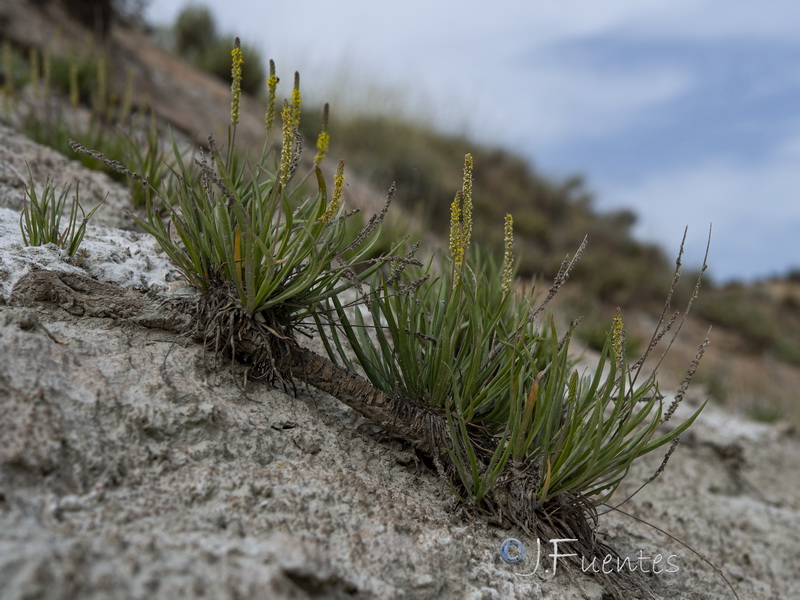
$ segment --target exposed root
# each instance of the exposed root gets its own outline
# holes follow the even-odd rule
[[[203,295],[197,306],[194,334],[209,348],[215,352],[229,355],[233,359],[239,359],[250,366],[250,377],[258,379],[262,378],[274,385],[279,384],[285,390],[297,394],[293,378],[284,374],[278,366],[296,345],[291,327],[286,326],[287,319],[282,317],[277,311],[266,310],[251,316],[243,310],[235,290],[224,287],[220,287]]]

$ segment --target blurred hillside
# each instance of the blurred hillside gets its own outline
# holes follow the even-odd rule
[[[510,151],[478,145],[462,137],[442,134],[429,126],[391,116],[360,116],[353,111],[331,115],[331,166],[341,157],[348,161],[348,203],[373,211],[393,181],[399,187],[390,236],[400,237],[404,230],[429,237],[446,235],[450,203],[460,184],[464,153],[471,152],[475,158],[475,240],[501,251],[503,214],[515,215],[515,252],[520,261],[520,277],[540,281],[540,289],[546,289],[564,259],[588,236],[589,246],[557,304],[566,316],[584,316],[578,331],[591,347],[610,324],[616,305],[623,308],[631,344],[643,349],[670,285],[675,257],[667,257],[659,247],[636,240],[631,232],[637,216],[627,211],[604,213],[594,208],[590,186],[578,176],[561,180],[549,177]],[[197,20],[179,19],[173,28],[149,29],[137,23],[135,2],[125,2],[125,19],[109,18],[105,2],[5,0],[0,10],[0,40],[4,45],[3,88],[5,105],[24,99],[31,82],[31,61],[50,55],[75,61],[102,56],[109,62],[109,84],[119,103],[129,85],[135,92],[132,102],[136,110],[151,109],[160,118],[162,133],[169,127],[196,143],[204,143],[210,133],[224,140],[230,109],[225,70],[214,66],[229,60],[230,45],[213,22],[203,24],[209,47],[180,27],[198,28]],[[678,381],[710,324],[714,326],[711,345],[698,376],[715,398],[763,420],[785,419],[800,425],[800,277],[793,273],[777,280],[745,285],[714,286],[712,264],[685,330],[687,342],[676,342],[671,362],[665,365]],[[255,148],[260,143],[265,106],[255,97],[244,98],[237,140]],[[321,122],[312,106],[303,121],[307,148],[312,148]],[[685,273],[672,305],[684,307],[691,296],[696,274]],[[265,66],[254,57],[245,65],[263,75]],[[14,110],[5,108],[5,118],[19,127]],[[278,95],[288,95],[289,85],[284,81]],[[83,110],[91,99],[82,97]]]
[[[503,245],[502,224],[505,213],[513,213],[517,254],[520,259],[520,276],[528,278],[542,276],[551,280],[567,253],[573,253],[585,236],[589,237],[592,250],[580,263],[574,276],[585,284],[587,293],[604,301],[630,304],[661,294],[669,281],[669,265],[658,247],[634,242],[630,231],[636,217],[628,211],[600,214],[593,209],[591,195],[579,175],[558,181],[539,173],[523,159],[503,149],[480,146],[465,138],[442,134],[423,125],[387,117],[334,117],[332,121],[332,153],[347,157],[348,164],[362,177],[375,184],[396,181],[401,203],[441,235],[446,234],[449,223],[449,206],[460,183],[464,155],[469,152],[474,155],[475,235],[480,241],[498,249]],[[614,263],[614,269],[602,267]]]
[[[441,236],[446,235],[453,190],[458,189],[464,153],[471,152],[475,158],[475,230],[478,240],[502,252],[502,216],[509,211],[514,216],[515,251],[520,261],[520,277],[551,281],[565,256],[573,253],[586,235],[589,247],[572,275],[573,289],[565,292],[570,304],[591,320],[617,306],[627,309],[657,311],[663,302],[674,272],[676,257],[667,257],[659,246],[638,241],[632,234],[637,215],[629,211],[601,212],[594,209],[592,195],[583,179],[578,175],[562,180],[553,179],[508,150],[480,146],[465,138],[443,134],[421,125],[391,117],[352,117],[333,119],[333,154],[345,157],[359,176],[376,185],[396,180],[403,206],[433,228]],[[735,331],[741,338],[740,352],[769,355],[779,361],[800,366],[800,276],[790,273],[783,278],[746,285],[737,283],[714,285],[713,264],[703,278],[702,292],[694,307],[695,314],[710,325]],[[673,304],[679,306],[686,305],[700,273],[684,270]]]

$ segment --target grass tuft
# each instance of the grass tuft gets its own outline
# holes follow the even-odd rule
[[[70,185],[63,187],[60,194],[56,195],[56,189],[51,180],[47,181],[40,195],[36,190],[31,174],[29,173],[30,181],[26,188],[27,200],[24,204],[20,219],[20,227],[24,245],[29,246],[39,246],[52,243],[66,251],[71,260],[79,250],[88,221],[103,203],[103,200],[87,214],[80,205],[78,185],[73,196],[66,224],[62,228],[62,223],[70,190]]]
[[[280,339],[291,340],[330,298],[359,282],[355,274],[366,278],[393,259],[389,256],[375,258],[371,253],[385,211],[374,217],[354,237],[346,222],[355,213],[345,211],[343,161],[336,172],[332,194],[318,165],[314,165],[308,175],[316,185],[309,193],[303,181],[294,181],[299,168],[302,145],[298,130],[300,107],[299,77],[295,78],[290,100],[284,100],[282,146],[276,154],[266,141],[261,155],[253,159],[238,152],[235,145],[241,60],[235,45],[233,52],[232,108],[227,147],[219,148],[212,138],[193,165],[186,163],[174,140],[170,184],[162,186],[160,177],[153,179],[99,152],[72,141],[72,149],[139,183],[145,190],[145,217],[131,216],[146,231],[152,235],[188,281],[211,299],[205,302],[207,320],[212,323],[208,331],[218,349],[231,349],[241,328],[254,325]],[[271,357],[263,364],[267,372],[275,374]],[[268,115],[264,124],[268,132],[270,123]]]
[[[408,269],[390,280],[380,275],[368,299],[368,319],[359,311],[349,315],[336,296],[331,299],[339,324],[320,328],[332,341],[326,344],[331,357],[352,370],[358,364],[376,388],[445,416],[449,430],[440,443],[446,446],[451,462],[447,469],[461,495],[478,503],[510,473],[526,484],[534,509],[546,506],[552,500],[564,494],[580,495],[596,506],[608,500],[627,473],[633,461],[675,440],[695,419],[699,411],[667,433],[658,433],[658,425],[671,417],[703,353],[695,361],[675,403],[665,408],[654,373],[641,378],[643,361],[629,365],[625,345],[624,322],[619,311],[607,332],[598,364],[588,373],[580,373],[569,361],[569,347],[577,323],[572,323],[564,334],[558,334],[554,320],[538,316],[569,277],[583,248],[564,261],[554,284],[542,305],[536,303],[533,289],[514,294],[508,287],[507,260],[501,269],[490,257],[470,250],[465,239],[470,219],[468,176],[472,166],[468,156],[463,185],[451,207],[450,255],[424,269]],[[510,220],[506,220],[505,237],[510,240]],[[442,431],[430,431],[431,437],[442,436]]]

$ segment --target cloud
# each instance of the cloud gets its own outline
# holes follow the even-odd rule
[[[612,133],[619,133],[648,117],[651,111],[689,92],[694,82],[690,72],[671,67],[647,69],[593,68],[593,64],[579,64],[563,61],[556,57],[538,58],[523,68],[518,68],[514,77],[523,83],[510,100],[512,112],[527,115],[527,121],[523,126],[529,128],[541,151],[546,151],[549,144],[563,145],[584,139]]]
[[[337,75],[347,66],[350,84],[358,80],[352,73],[359,73],[366,88],[372,83],[437,99],[437,118],[451,129],[469,121],[470,131],[484,139],[499,133],[498,141],[514,144],[533,139],[546,151],[546,145],[624,130],[647,118],[653,109],[687,92],[694,83],[691,71],[677,66],[615,67],[565,55],[566,50],[589,39],[646,40],[733,35],[746,36],[783,34],[789,29],[785,19],[776,18],[777,6],[793,15],[800,7],[790,3],[771,4],[769,10],[745,0],[605,0],[566,0],[561,2],[508,0],[479,8],[453,0],[436,1],[410,0],[400,3],[366,3],[360,0],[341,0],[335,3],[309,0],[300,11],[290,3],[266,3],[244,0],[211,1],[223,30],[233,31],[262,45],[266,53],[277,61],[279,69],[302,69],[306,86],[336,94]],[[152,7],[153,14],[174,16],[183,0],[165,0]]]
[[[602,206],[634,206],[640,217],[636,233],[643,239],[654,241],[675,251],[684,227],[690,226],[687,259],[696,265],[701,259],[708,225],[713,223],[713,237],[710,266],[712,274],[721,279],[749,279],[782,272],[800,266],[800,242],[797,237],[800,226],[800,180],[797,176],[797,165],[800,160],[800,135],[788,139],[769,157],[758,163],[750,164],[734,163],[712,160],[695,166],[649,175],[639,181],[627,182],[596,181],[595,186],[601,192]]]
[[[656,18],[637,19],[629,31],[631,35],[649,39],[656,37],[677,41],[700,40],[707,41],[728,39],[777,42],[797,42],[797,25],[800,18],[800,4],[791,0],[774,0],[768,3],[757,3],[746,0],[680,0],[669,3],[669,9],[660,11]]]
[[[517,22],[517,33],[528,32],[532,38],[547,44],[598,36],[612,35],[623,39],[673,42],[733,39],[740,40],[797,41],[797,23],[800,19],[800,4],[792,0],[774,0],[768,3],[756,3],[749,0],[607,0],[600,2],[593,0],[563,0],[559,2],[519,2],[516,11],[508,11],[509,17]]]

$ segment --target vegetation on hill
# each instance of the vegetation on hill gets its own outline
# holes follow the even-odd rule
[[[234,36],[220,33],[209,9],[201,5],[189,4],[179,14],[171,29],[172,49],[180,56],[199,68],[212,74],[229,83],[231,82],[230,50],[231,41]],[[246,43],[241,43],[242,55],[248,67],[242,73],[241,89],[246,93],[253,95],[262,95],[266,73],[258,49]]]
[[[565,289],[564,301],[586,318],[575,334],[600,350],[608,315],[616,306],[656,308],[669,286],[674,264],[657,245],[640,241],[632,235],[637,215],[626,209],[603,213],[594,208],[592,195],[581,175],[557,179],[538,172],[532,163],[508,150],[479,145],[463,136],[443,133],[427,123],[373,111],[336,111],[331,118],[331,154],[347,158],[348,169],[382,190],[394,182],[397,188],[397,203],[442,236],[447,236],[448,210],[461,176],[459,166],[461,158],[470,151],[475,157],[475,187],[474,194],[475,238],[494,252],[502,252],[503,235],[496,225],[506,213],[514,213],[519,276],[550,282],[558,272],[562,260],[587,238],[590,250],[572,272],[573,287]],[[704,294],[695,307],[696,314],[714,326],[736,329],[753,353],[769,353],[779,360],[800,365],[800,321],[789,300],[758,291],[758,286],[731,285],[720,287],[707,280]],[[190,6],[181,13],[172,28],[174,44],[191,58],[202,45],[202,39],[219,39],[210,11],[200,6]],[[316,139],[318,122],[309,119],[300,124],[306,140]],[[686,302],[692,287],[685,282],[676,288],[677,301]],[[398,239],[406,233],[392,220]],[[219,61],[225,65],[228,57],[219,51]],[[191,28],[186,24],[196,21],[203,25]],[[256,93],[263,95],[263,80]],[[693,273],[683,280],[694,280]]]

